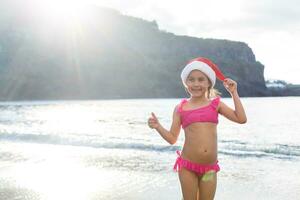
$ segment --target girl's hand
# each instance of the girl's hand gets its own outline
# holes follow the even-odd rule
[[[150,114],[153,116],[148,119],[148,126],[153,129],[155,129],[159,127],[160,125],[160,124],[157,118],[153,112]]]
[[[227,78],[226,78],[223,83],[224,86],[228,92],[232,94],[233,92],[237,91],[237,84],[234,80]]]

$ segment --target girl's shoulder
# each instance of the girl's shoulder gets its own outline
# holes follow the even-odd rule
[[[214,109],[218,109],[219,103],[220,105],[221,97],[219,96],[214,97],[211,101],[211,105]]]
[[[211,100],[212,103],[219,103],[221,101],[221,97],[219,96],[217,96],[212,99]]]
[[[184,99],[181,99],[179,103],[180,104],[177,104],[175,108],[177,113],[179,113],[183,110],[182,109],[183,104],[187,102],[188,101],[185,97]]]

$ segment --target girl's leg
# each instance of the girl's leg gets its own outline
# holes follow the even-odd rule
[[[213,200],[215,195],[217,182],[217,173],[215,172],[210,174],[209,174],[208,178],[207,176],[203,178],[204,175],[199,176],[199,199],[197,200]]]
[[[197,198],[197,194],[199,186],[198,183],[198,176],[197,174],[182,167],[178,172],[182,192],[184,200],[196,200]]]

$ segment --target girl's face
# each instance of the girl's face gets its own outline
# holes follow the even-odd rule
[[[198,70],[193,70],[189,75],[186,80],[187,89],[189,93],[192,97],[200,97],[205,96],[206,93],[211,84],[210,85],[210,81],[208,78],[205,74]]]

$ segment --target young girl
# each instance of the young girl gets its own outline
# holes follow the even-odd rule
[[[181,76],[183,84],[190,95],[190,99],[183,99],[175,108],[173,114],[173,120],[170,130],[166,130],[160,123],[154,113],[148,120],[149,127],[156,130],[166,141],[172,145],[176,143],[179,136],[181,125],[185,133],[185,139],[183,148],[181,153],[177,151],[178,156],[173,169],[178,172],[182,192],[184,200],[213,200],[215,195],[217,180],[217,173],[220,169],[218,164],[217,155],[217,133],[218,115],[219,113],[230,120],[241,124],[246,123],[247,118],[238,94],[237,87],[237,83],[229,78],[225,78],[214,63],[207,59],[201,57],[193,60],[186,65],[182,71]],[[223,80],[223,85],[230,94],[233,100],[235,109],[233,110],[220,100],[219,96],[212,99],[211,98],[216,80],[216,74],[219,79]]]

